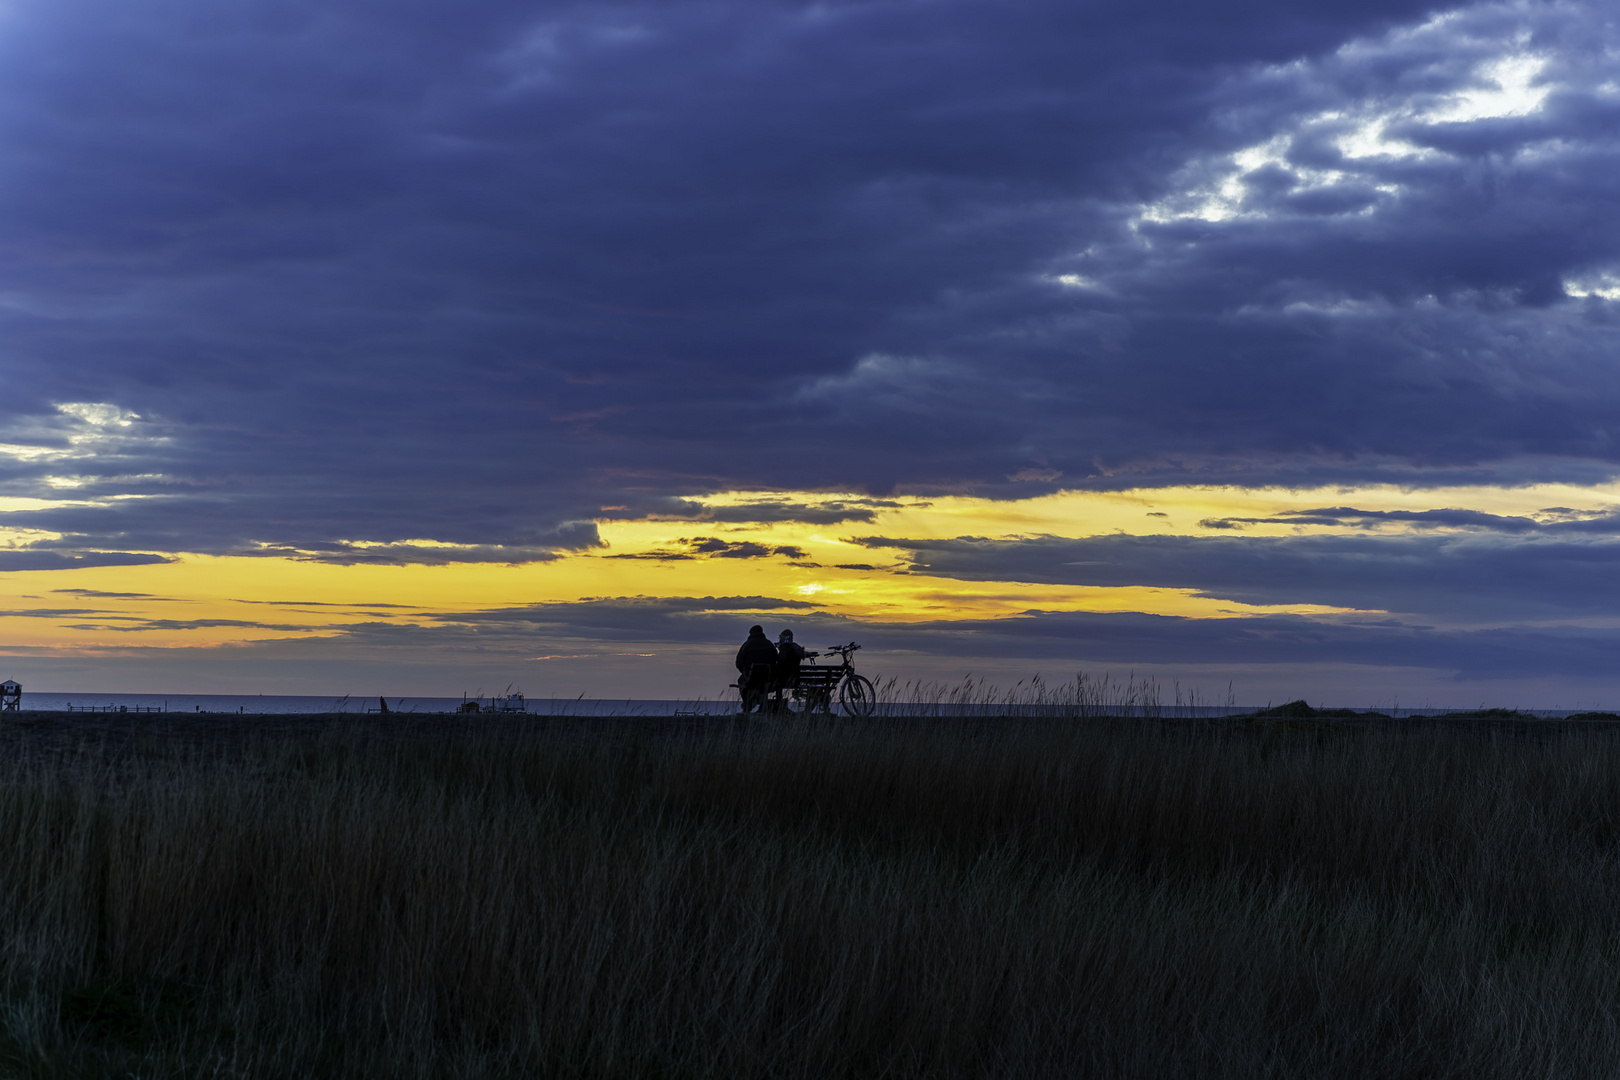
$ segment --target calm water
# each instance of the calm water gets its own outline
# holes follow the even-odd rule
[[[62,711],[85,709],[229,714],[374,713],[381,711],[378,698],[334,698],[330,696],[153,694],[108,694],[32,692],[24,690],[19,707],[26,710]],[[524,711],[532,714],[602,716],[615,715],[670,715],[677,712],[726,713],[735,711],[735,702],[654,700],[531,699],[521,703]],[[465,700],[460,697],[388,697],[388,710],[406,713],[448,713],[456,711]],[[487,708],[493,704],[487,697],[480,702]]]
[[[26,710],[60,711],[90,709],[101,711],[152,711],[223,714],[378,713],[378,698],[334,698],[329,696],[251,695],[37,693],[24,690],[20,706]],[[667,716],[683,713],[721,715],[736,712],[737,701],[735,697],[716,700],[649,699],[530,699],[522,703],[522,712],[538,715],[611,716]],[[1115,715],[1145,715],[1172,718],[1209,718],[1253,712],[1258,706],[1163,706],[1148,709],[1141,706],[1110,709]],[[956,706],[936,704],[882,703],[879,712],[903,715],[1000,715],[1009,710],[987,705]],[[436,714],[456,712],[465,699],[458,697],[388,697],[390,712]],[[1377,710],[1401,717],[1431,715],[1449,711],[1437,708],[1384,710]],[[1524,714],[1545,718],[1559,718],[1581,710],[1524,710]],[[494,703],[486,698],[480,702],[487,709]]]

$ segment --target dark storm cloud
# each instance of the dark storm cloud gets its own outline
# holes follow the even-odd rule
[[[1548,508],[1538,517],[1503,515],[1455,508],[1415,511],[1370,511],[1347,507],[1329,507],[1258,517],[1236,517],[1202,520],[1200,526],[1222,529],[1237,529],[1254,524],[1288,524],[1325,526],[1344,525],[1371,529],[1387,524],[1398,524],[1419,529],[1475,529],[1507,533],[1578,533],[1611,535],[1620,533],[1620,515],[1604,512],[1582,512],[1564,508]]]
[[[99,506],[76,505],[0,513],[0,525],[59,533],[58,539],[35,541],[29,548],[68,550],[114,542],[123,547],[153,551],[210,551],[247,556],[274,556],[326,563],[443,564],[461,562],[521,563],[552,560],[561,553],[603,547],[595,522],[573,521],[547,528],[485,530],[486,543],[389,543],[364,540],[344,532],[365,531],[372,525],[341,514],[316,513],[288,522],[241,520],[238,507],[223,498],[162,495]],[[401,539],[414,539],[427,525],[393,509],[388,514]],[[283,534],[280,540],[242,534],[249,528]]]
[[[652,640],[686,642],[710,640],[717,627],[735,625],[742,618],[768,612],[793,614],[815,611],[816,603],[759,596],[715,597],[648,597],[591,598],[575,602],[541,604],[467,613],[452,613],[435,616],[441,622],[473,628],[483,635],[498,636],[516,633],[528,639],[537,634],[623,641]],[[415,632],[404,628],[395,628],[401,633]],[[745,633],[749,622],[741,622]]]
[[[485,4],[168,0],[136,11],[108,0],[13,5],[0,32],[0,138],[8,148],[0,293],[14,453],[0,472],[5,491],[55,493],[42,478],[72,475],[84,496],[154,495],[75,511],[73,537],[129,536],[162,551],[431,539],[507,562],[523,540],[617,507],[724,489],[1037,491],[1057,485],[1212,476],[1361,478],[1421,467],[1492,479],[1509,469],[1606,471],[1612,466],[1609,301],[1560,301],[1559,281],[1604,274],[1614,256],[1610,99],[1595,88],[1607,31],[1588,8],[1481,9],[1421,35],[1389,35],[1429,10],[1401,0],[1311,8],[1282,1],[1091,5],[1062,2]],[[1433,159],[1345,163],[1319,114],[1446,100],[1524,28],[1559,87],[1534,116],[1444,125],[1408,111],[1390,122]],[[1241,219],[1143,219],[1144,205],[1178,206],[1235,151],[1289,134],[1282,162],[1246,173]],[[860,520],[869,508],[715,508],[709,520]],[[1334,184],[1301,183],[1305,168],[1344,172]],[[122,413],[57,411],[75,403],[108,403]]]
[[[359,544],[343,542],[308,542],[301,544],[265,544],[249,549],[232,549],[227,554],[262,557],[281,557],[293,560],[341,565],[446,565],[458,563],[486,563],[497,562],[515,565],[555,560],[560,557],[560,551],[552,547],[489,545],[471,545],[455,547],[427,544]]]
[[[299,624],[277,624],[245,620],[211,619],[182,620],[170,619],[149,619],[127,616],[103,615],[108,621],[100,623],[66,624],[67,628],[84,631],[129,633],[133,632],[190,630],[218,628],[264,630],[279,632],[305,632],[318,628]]]
[[[1208,135],[1125,229],[1050,265],[1051,291],[1069,298],[1049,305],[1011,287],[938,315],[961,335],[950,348],[874,350],[857,368],[813,386],[805,400],[835,408],[852,429],[860,420],[902,434],[935,425],[952,433],[942,453],[965,476],[968,457],[1016,447],[1068,483],[1125,485],[1181,479],[1352,483],[1380,478],[1413,484],[1601,475],[1614,470],[1615,322],[1612,300],[1566,298],[1610,280],[1620,243],[1611,206],[1620,164],[1607,56],[1613,27],[1571,8],[1481,8],[1419,31],[1402,31],[1294,65],[1248,71],[1221,84]],[[1457,120],[1470,94],[1488,97],[1522,60],[1548,94],[1528,116]],[[1523,102],[1474,102],[1475,110],[1518,108]]]
[[[176,619],[140,619],[123,626],[106,626],[101,629],[128,631],[165,630],[188,630],[222,628],[264,630],[283,632],[302,632],[317,628],[302,624],[284,624],[268,623],[250,620],[209,619],[180,620]]]
[[[359,608],[370,609],[390,609],[415,610],[419,606],[393,603],[363,602],[343,603],[315,601],[279,600],[250,600],[233,598],[232,602],[246,604],[255,604],[304,608],[309,607],[339,607],[349,609]]]
[[[868,523],[900,497],[1182,483],[1451,485],[1605,480],[1620,470],[1620,100],[1611,87],[1620,31],[1602,4],[1472,5],[1441,18],[1407,0],[1341,4],[941,0],[846,3],[443,3],[29,0],[0,18],[0,322],[7,401],[0,422],[0,493],[73,502],[0,515],[0,525],[61,535],[0,553],[0,571],[139,564],[179,550],[271,555],[334,563],[535,562],[601,546],[593,519],[654,517],[717,523]],[[1354,525],[1357,536],[1248,537],[1234,517],[1227,537],[933,542],[905,547],[920,571],[979,579],[1172,586],[1260,604],[1312,602],[1494,621],[1615,612],[1616,518],[1547,511],[1522,520],[1453,509],[1391,513],[1341,506],[1293,516],[1292,525]],[[1551,671],[1595,661],[1602,631],[1433,631],[1306,620],[1179,621],[1032,614],[1028,619],[903,631],[947,646],[1165,655],[1420,656],[1461,671],[1518,643]],[[467,618],[437,633],[679,635],[746,610],[824,620],[799,601],[740,598],[701,606],[616,600]],[[722,491],[866,493],[840,502],[765,497],[712,508],[693,497]],[[769,545],[746,540],[686,556],[755,558]]]
[[[1235,529],[1254,524],[1283,524],[1327,526],[1342,525],[1371,528],[1387,523],[1398,523],[1419,528],[1464,528],[1475,527],[1508,532],[1522,532],[1542,527],[1542,523],[1530,517],[1497,515],[1478,511],[1450,509],[1415,511],[1365,511],[1347,506],[1311,509],[1262,517],[1236,517],[1202,520],[1200,526],[1222,529]]]
[[[603,507],[597,516],[604,520],[671,519],[736,524],[769,524],[774,523],[829,524],[873,521],[876,511],[917,504],[874,498],[830,500],[813,505],[786,499],[763,499],[718,506],[710,506],[693,500],[663,497],[638,499],[629,504]]]
[[[1081,539],[1046,537],[1007,540],[966,537],[942,540],[865,539],[869,546],[907,551],[913,572],[967,580],[1039,582],[1091,586],[1143,586],[1190,589],[1202,596],[1261,605],[1312,604],[1413,613],[1429,618],[1491,621],[1603,614],[1620,610],[1620,539],[1514,538],[1498,536],[1386,536],[1208,537],[1107,535]]]
[[[861,500],[857,502],[832,502],[816,505],[797,504],[790,502],[751,503],[733,506],[711,507],[702,520],[737,524],[786,522],[822,525],[852,522],[869,522],[873,520],[876,509],[897,507],[903,504],[888,500]]]
[[[1051,661],[1053,672],[1062,673],[1062,661],[1125,665],[1149,663],[1164,665],[1337,664],[1440,670],[1462,679],[1491,679],[1542,675],[1607,678],[1612,672],[1612,658],[1620,644],[1620,630],[1522,626],[1478,630],[1389,623],[1338,622],[1291,616],[1220,619],[1191,619],[1137,614],[1034,612],[1022,617],[973,623],[875,628],[869,639],[874,647],[908,651]]]
[[[165,557],[156,555],[120,552],[90,552],[72,553],[27,549],[0,551],[0,571],[68,570],[110,566],[145,565],[170,561]]]
[[[468,647],[514,652],[557,649],[566,653],[604,647],[712,649],[722,670],[752,621],[792,628],[801,643],[860,640],[862,670],[904,672],[919,658],[1022,661],[1058,677],[1083,665],[1247,666],[1256,664],[1331,665],[1425,669],[1463,680],[1509,678],[1534,675],[1607,678],[1620,640],[1620,630],[1513,625],[1491,629],[1445,628],[1393,619],[1312,618],[1290,615],[1212,619],[1193,619],[1145,614],[1032,611],[1006,618],[897,624],[856,620],[829,614],[799,600],[712,598],[613,598],[438,616],[437,625],[354,624],[338,630],[333,640],[357,644]]]
[[[62,608],[58,609],[33,609],[0,611],[0,616],[12,618],[32,618],[51,619],[97,617],[106,621],[96,624],[68,624],[71,629],[116,631],[179,630],[214,628],[230,628],[284,631],[305,631],[316,628],[305,625],[277,624],[248,620],[216,619],[157,619],[105,610],[85,608]]]
[[[795,560],[803,560],[806,554],[803,549],[792,545],[768,545],[752,541],[728,541],[718,538],[678,538],[675,542],[679,547],[657,549],[645,552],[616,554],[604,557],[612,559],[667,561],[688,561],[707,558],[748,559],[764,558],[776,555]]]

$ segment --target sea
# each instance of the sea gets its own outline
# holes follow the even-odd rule
[[[389,713],[454,714],[468,701],[477,701],[481,711],[558,716],[667,716],[681,714],[718,715],[736,712],[736,701],[556,699],[474,699],[458,697],[417,697],[361,698],[312,695],[238,695],[35,692],[23,691],[19,707],[24,710],[75,712],[182,713],[249,715],[272,714],[381,713],[384,699]]]
[[[181,713],[225,715],[286,714],[381,714],[383,699],[302,695],[237,695],[40,692],[23,691],[19,707],[24,710],[108,713]],[[738,699],[636,699],[538,698],[390,697],[385,700],[390,713],[435,715],[456,713],[467,701],[477,701],[479,712],[583,717],[708,716],[735,714]],[[880,715],[915,716],[1034,715],[1040,710],[1026,706],[958,705],[935,703],[884,702],[877,707]],[[1109,715],[1193,719],[1253,713],[1264,706],[1212,705],[1111,706]],[[1462,709],[1387,707],[1363,710],[1399,717],[1437,716]],[[1585,709],[1521,709],[1520,715],[1557,720]]]

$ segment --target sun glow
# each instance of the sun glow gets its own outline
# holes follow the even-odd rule
[[[338,565],[281,556],[231,557],[185,554],[151,565],[16,571],[1,576],[0,650],[72,655],[108,654],[143,648],[214,648],[292,638],[321,640],[364,626],[404,628],[444,625],[461,614],[598,597],[760,597],[814,604],[814,610],[861,620],[895,622],[1005,618],[1031,611],[1138,612],[1208,619],[1278,612],[1322,615],[1349,610],[1311,605],[1256,606],[1205,597],[1184,589],[1033,584],[1019,581],[966,581],[931,575],[912,566],[903,548],[883,545],[884,539],[1082,537],[1112,534],[1200,536],[1401,533],[1417,527],[1412,522],[1373,518],[1346,524],[1305,513],[1323,507],[1352,507],[1372,514],[1445,508],[1545,522],[1611,513],[1620,505],[1620,486],[1542,485],[1518,488],[1403,489],[1390,486],[1294,490],[1188,487],[1100,492],[1069,491],[1005,502],[964,496],[876,499],[852,493],[740,492],[691,497],[695,515],[682,520],[603,520],[597,523],[606,546],[529,564]],[[1428,532],[1468,532],[1468,526],[1424,523]],[[746,521],[751,514],[791,520]],[[14,546],[37,539],[17,535]]]

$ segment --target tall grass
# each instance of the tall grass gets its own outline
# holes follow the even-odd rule
[[[37,1076],[648,1077],[1611,1076],[1620,1047],[1620,731],[1525,737],[1512,731],[1262,723],[897,720],[806,728],[568,721],[454,737],[383,739],[358,728],[343,736],[211,751],[82,752],[14,760],[0,784],[0,1073]]]
[[[1001,719],[1037,718],[1068,719],[1134,716],[1144,718],[1172,717],[1189,718],[1222,716],[1237,712],[1230,683],[1223,697],[1216,699],[1194,687],[1183,687],[1177,679],[1167,687],[1157,678],[1130,673],[1122,680],[1108,672],[1098,675],[1081,671],[1071,679],[1052,682],[1037,674],[1006,687],[969,674],[957,682],[917,679],[900,682],[896,677],[874,679],[880,714],[895,716],[973,716]]]

